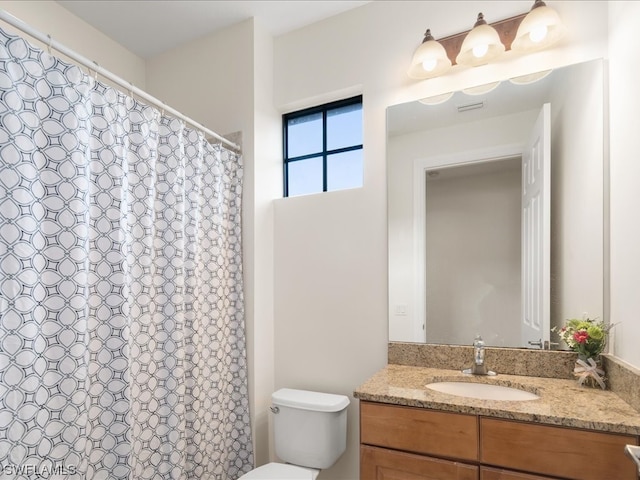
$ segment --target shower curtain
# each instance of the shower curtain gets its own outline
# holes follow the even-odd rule
[[[115,89],[16,36],[0,31],[0,479],[62,478],[69,479],[172,479],[233,480],[252,468],[253,460],[249,415],[243,302],[241,230],[242,157],[220,146],[212,146],[198,132]]]

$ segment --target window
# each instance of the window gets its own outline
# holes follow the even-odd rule
[[[284,161],[284,197],[295,196],[322,192],[361,187],[363,183],[362,96],[351,98],[283,115]]]

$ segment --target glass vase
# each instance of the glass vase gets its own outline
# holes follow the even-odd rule
[[[579,385],[585,387],[606,389],[606,381],[605,372],[603,366],[602,358],[598,355],[594,357],[588,357],[584,355],[578,355],[574,369],[574,373]]]

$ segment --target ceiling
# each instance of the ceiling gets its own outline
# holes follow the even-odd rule
[[[329,17],[366,4],[369,1],[323,1],[319,0],[251,1],[195,0],[58,0],[57,3],[139,56],[146,59],[182,44],[245,20],[254,17],[275,37]]]

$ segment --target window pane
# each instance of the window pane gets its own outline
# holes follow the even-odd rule
[[[327,149],[330,150],[362,144],[362,104],[357,104],[327,111]]]
[[[329,191],[362,187],[363,183],[363,150],[355,150],[338,154],[328,156],[327,163],[327,188]]]
[[[290,119],[287,121],[288,133],[288,157],[291,158],[313,153],[318,153],[322,152],[323,146],[323,131],[322,112],[301,117]]]
[[[321,192],[323,191],[323,167],[322,156],[309,159],[296,161],[288,163],[288,196],[302,195]]]

